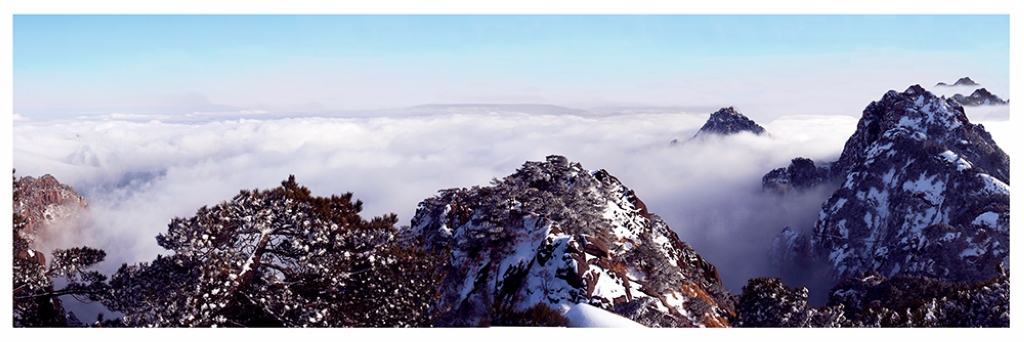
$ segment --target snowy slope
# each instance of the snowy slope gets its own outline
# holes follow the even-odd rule
[[[730,296],[722,287],[716,270],[679,239],[660,218],[647,212],[645,205],[627,188],[604,170],[590,171],[559,156],[549,156],[545,162],[528,162],[514,174],[487,187],[443,190],[440,195],[421,202],[409,231],[431,249],[450,249],[451,255],[441,296],[434,308],[441,311],[441,325],[475,326],[487,323],[494,307],[503,306],[520,312],[540,303],[563,313],[573,312],[578,304],[586,304],[612,311],[648,326],[725,326],[732,309]]]

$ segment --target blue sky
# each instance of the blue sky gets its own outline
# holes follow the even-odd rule
[[[179,113],[250,110],[277,112],[323,112],[404,107],[432,103],[541,103],[583,108],[610,106],[713,106],[739,104],[780,114],[785,109],[762,99],[805,90],[807,84],[846,84],[850,91],[865,93],[855,100],[879,97],[885,90],[970,76],[995,89],[1009,91],[1009,15],[792,16],[764,15],[547,15],[536,16],[362,15],[276,15],[272,16],[172,15],[14,15],[14,112],[23,117],[132,113]]]

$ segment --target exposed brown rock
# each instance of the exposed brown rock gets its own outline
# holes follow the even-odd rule
[[[636,196],[634,190],[629,190],[629,194],[631,197],[633,203],[637,209],[639,209],[641,215],[650,221],[651,217],[646,206],[644,202],[640,200],[640,198]]]
[[[705,260],[699,255],[697,257],[699,262],[699,266],[703,271],[703,275],[706,281],[713,283],[721,284],[721,280],[718,272],[716,267]]]
[[[655,290],[647,286],[641,286],[640,289],[641,292],[648,295],[648,296],[655,297],[661,297],[661,295]]]
[[[36,263],[45,267],[46,265],[46,259],[44,253],[32,250],[33,251],[27,250],[16,250],[16,256],[20,259],[32,261]]]
[[[576,262],[576,273],[577,277],[581,280],[585,279],[585,275],[590,268],[584,256],[580,254],[571,254],[571,256]]]
[[[80,213],[89,209],[85,199],[81,196],[70,186],[59,182],[51,175],[47,174],[38,178],[28,176],[19,178],[15,183],[16,191],[18,191],[19,199],[13,203],[13,211],[25,218],[26,224],[21,232],[26,239],[35,242],[37,236],[55,223],[69,222],[78,219]]]
[[[596,256],[600,258],[606,258],[610,255],[609,253],[609,249],[606,243],[599,238],[584,235],[583,241],[585,242],[584,251],[589,254]]]
[[[600,273],[596,272],[589,272],[583,277],[586,281],[587,287],[587,295],[592,296],[597,284],[597,282],[600,277]]]

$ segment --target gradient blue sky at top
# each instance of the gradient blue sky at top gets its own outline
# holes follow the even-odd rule
[[[967,74],[1009,88],[1009,15],[812,16],[692,15],[621,16],[561,15],[526,16],[286,15],[259,16],[187,15],[15,15],[13,33],[14,112],[24,117],[137,112],[188,113],[195,111],[264,110],[309,112],[403,107],[427,103],[481,102],[500,103],[542,103],[581,107],[617,105],[702,105],[728,101],[706,89],[743,88],[736,83],[766,84],[767,80],[800,71],[831,79],[873,75],[868,70],[893,78],[892,83],[950,81]],[[689,91],[699,94],[688,98],[671,95]],[[736,95],[758,91],[738,89]],[[846,68],[848,73],[829,71]]]

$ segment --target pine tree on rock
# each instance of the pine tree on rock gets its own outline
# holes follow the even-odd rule
[[[13,219],[13,257],[12,266],[13,276],[12,289],[13,323],[15,327],[57,327],[69,325],[69,320],[60,300],[61,296],[70,295],[81,301],[98,301],[106,294],[108,289],[105,276],[96,271],[88,271],[89,267],[104,260],[105,251],[86,247],[77,247],[66,250],[60,249],[54,250],[50,266],[46,267],[46,259],[43,253],[31,249],[31,241],[27,240],[20,231],[26,227],[26,220],[15,212]],[[52,277],[64,278],[67,282],[64,288],[56,289]],[[16,189],[14,193],[14,202],[19,201]]]
[[[358,215],[362,208],[362,201],[352,202],[352,193],[315,198],[291,176],[279,187],[268,190],[242,191],[230,201],[209,208],[201,207],[193,217],[172,219],[166,232],[157,236],[158,245],[174,253],[169,256],[158,256],[153,262],[122,266],[112,278],[113,295],[107,304],[110,309],[125,313],[124,324],[131,326],[417,326],[429,323],[426,304],[430,302],[435,276],[430,257],[422,252],[402,247],[397,243],[394,214],[365,220]]]
[[[842,306],[837,307],[824,307],[816,309],[807,304],[808,290],[804,287],[790,288],[777,278],[750,278],[747,285],[743,287],[742,294],[737,296],[737,318],[732,322],[734,327],[839,327],[846,323],[846,319],[843,315]]]

